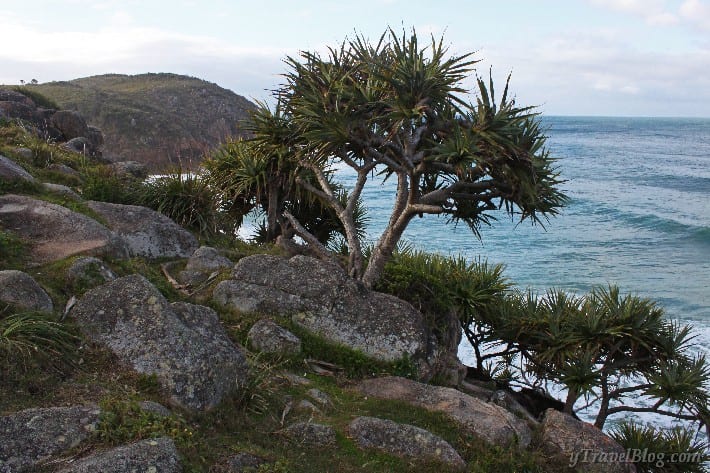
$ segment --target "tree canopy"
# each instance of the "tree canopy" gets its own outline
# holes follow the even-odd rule
[[[359,35],[324,54],[307,51],[286,59],[285,84],[274,93],[277,104],[275,112],[262,104],[257,116],[268,116],[270,120],[255,120],[254,134],[257,142],[288,151],[291,159],[314,176],[317,184],[308,182],[296,173],[296,182],[331,206],[344,226],[349,256],[348,271],[369,287],[380,277],[383,268],[412,218],[426,214],[440,215],[455,223],[464,221],[479,238],[482,226],[491,224],[500,209],[511,217],[538,223],[558,212],[566,198],[558,188],[562,182],[545,145],[545,137],[535,108],[518,106],[508,92],[508,78],[500,102],[496,102],[493,82],[476,77],[477,93],[475,103],[469,100],[462,82],[474,73],[472,54],[450,55],[442,39],[433,39],[422,47],[415,32],[398,35],[390,28],[374,44]],[[354,218],[355,211],[365,185],[373,179],[396,179],[397,187],[393,209],[387,227],[376,243],[366,265]],[[346,164],[358,175],[346,199],[338,199],[338,191],[328,180],[329,170]],[[326,253],[289,212],[283,214],[291,226],[325,258]]]

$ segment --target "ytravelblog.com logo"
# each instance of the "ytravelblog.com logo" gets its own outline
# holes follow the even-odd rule
[[[668,463],[700,463],[704,460],[702,452],[677,452],[673,453],[655,452],[651,452],[647,448],[643,449],[628,449],[623,452],[606,452],[587,449],[572,453],[570,457],[569,467],[574,467],[581,463],[638,463],[653,464],[658,468],[662,468]]]

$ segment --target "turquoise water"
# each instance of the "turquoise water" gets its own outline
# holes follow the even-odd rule
[[[483,229],[479,242],[464,224],[456,228],[433,216],[415,220],[404,235],[405,239],[422,248],[447,254],[462,254],[469,258],[481,258],[506,265],[505,275],[521,288],[531,288],[539,292],[555,287],[578,293],[588,292],[594,285],[617,284],[623,291],[654,299],[664,307],[667,316],[694,325],[697,336],[695,349],[710,355],[710,119],[547,117],[544,122],[548,130],[548,145],[566,182],[563,187],[570,198],[569,205],[543,228],[524,223],[511,222],[504,214],[492,227]],[[394,193],[393,183],[368,187],[363,197],[369,209],[369,238],[375,239],[386,225]],[[625,414],[625,418],[669,427],[682,423],[665,417],[644,414]],[[472,348],[463,340],[458,353],[464,363],[473,364]],[[565,393],[555,386],[547,386],[561,400]],[[593,410],[578,413],[586,420],[593,421]],[[636,404],[646,405],[649,401],[637,399]],[[352,176],[346,176],[345,181],[352,182]]]
[[[482,229],[482,240],[476,239],[464,224],[457,228],[434,216],[414,220],[403,237],[420,248],[447,254],[460,254],[472,259],[481,258],[506,265],[505,275],[518,286],[543,292],[551,286],[582,294],[597,285],[618,284],[623,291],[654,299],[665,309],[667,316],[693,325],[697,336],[695,350],[710,354],[710,119],[653,118],[545,117],[548,145],[566,182],[563,187],[570,198],[569,205],[543,228],[524,223],[511,222],[503,213],[493,227]],[[363,196],[369,215],[368,238],[372,241],[378,237],[387,224],[395,192],[393,181],[380,184],[373,181],[365,188]],[[668,427],[680,423],[669,418],[644,414],[626,414],[627,418]],[[472,349],[463,341],[458,353],[464,363],[473,364]],[[337,175],[346,186],[352,185],[355,177],[346,167]],[[562,399],[565,393],[552,386],[547,386],[555,396]],[[593,410],[579,413],[582,418],[592,421]],[[252,226],[239,232],[245,236],[251,233]],[[646,405],[648,401],[640,399],[635,404]]]
[[[553,286],[582,294],[595,285],[617,283],[622,290],[657,300],[665,309],[668,316],[694,324],[699,334],[699,349],[710,351],[710,119],[547,117],[544,122],[548,130],[548,145],[566,182],[563,186],[571,200],[560,216],[550,220],[545,229],[525,223],[512,222],[504,214],[492,227],[483,229],[481,242],[463,224],[457,228],[434,216],[414,220],[403,238],[424,249],[476,258],[480,257],[506,265],[506,275],[521,288],[532,288],[541,292]],[[370,238],[375,238],[386,225],[393,196],[393,185],[370,185],[364,195],[371,221],[368,227]]]
[[[579,293],[588,292],[594,285],[617,284],[623,291],[654,299],[664,307],[667,316],[694,325],[697,336],[695,349],[710,355],[710,119],[656,118],[546,117],[548,145],[566,182],[563,187],[570,198],[569,205],[543,228],[525,223],[512,222],[504,215],[491,227],[482,229],[482,240],[476,239],[464,224],[457,228],[434,216],[414,220],[403,237],[418,247],[447,254],[459,254],[506,265],[505,275],[520,288],[531,288],[539,292],[555,287]],[[373,181],[368,184],[363,195],[369,217],[368,236],[371,241],[379,236],[387,223],[395,192],[394,183],[377,184]],[[663,417],[641,414],[626,416],[667,427],[679,422]],[[463,342],[458,353],[463,362],[474,363],[470,346]],[[338,175],[345,186],[353,184],[354,175],[345,169]],[[565,393],[548,386],[561,399]],[[593,421],[584,411],[581,417]],[[246,235],[251,232],[245,228],[240,233]]]

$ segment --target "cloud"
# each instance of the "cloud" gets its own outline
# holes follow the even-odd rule
[[[9,17],[0,15],[0,30],[6,38],[21,38],[22,48],[0,48],[0,62],[3,66],[0,76],[0,83],[16,83],[33,77],[41,81],[74,79],[82,76],[108,73],[176,72],[192,75],[215,82],[238,93],[257,98],[265,98],[264,88],[273,89],[280,80],[273,71],[283,71],[281,60],[286,54],[295,54],[295,50],[264,47],[240,47],[211,37],[176,33],[154,28],[133,26],[129,17],[118,13],[113,24],[88,32],[60,31],[49,31],[36,27],[23,25]]]
[[[690,23],[704,30],[710,30],[710,4],[697,0],[685,0],[680,8],[680,13],[681,17]]]
[[[646,21],[646,23],[652,26],[667,26],[677,24],[679,20],[677,15],[668,10],[665,0],[591,0],[591,4],[630,14],[640,17]]]
[[[671,7],[666,0],[589,0],[593,5],[629,14],[642,18],[648,25],[655,26],[689,25],[704,31],[710,31],[710,2],[706,0],[684,0],[678,7]]]
[[[511,88],[521,104],[542,104],[542,111],[551,114],[672,115],[708,116],[710,108],[710,44],[705,47],[696,44],[695,49],[649,51],[626,31],[606,28],[553,34],[545,37],[526,36],[524,43],[493,43],[476,53],[474,57],[486,59],[478,65],[479,74],[487,76],[491,64],[497,84],[503,83],[508,72],[513,71]],[[23,46],[15,48],[0,48],[0,83],[17,83],[34,78],[40,81],[65,80],[97,74],[116,73],[171,72],[199,77],[251,98],[265,99],[282,80],[280,74],[286,70],[282,60],[286,55],[297,55],[297,49],[269,47],[245,47],[211,37],[136,26],[127,18],[115,17],[125,23],[109,23],[86,32],[52,29],[21,22],[6,14],[0,13],[0,30],[7,39]],[[707,3],[700,0],[684,0],[680,13],[698,19],[707,18]],[[640,2],[597,0],[607,5],[634,11]],[[439,29],[436,24],[418,27],[419,32]],[[325,45],[315,44],[307,49],[325,52]],[[458,41],[452,53],[465,46],[465,41]],[[666,3],[651,0],[657,11]],[[475,84],[472,78],[465,85],[474,90]]]
[[[486,48],[482,53],[486,61],[479,65],[479,71],[487,71],[489,64],[493,66],[497,82],[503,81],[508,71],[513,70],[511,88],[521,105],[541,105],[544,113],[552,114],[678,116],[707,116],[710,110],[710,48],[682,51],[644,51],[632,46],[630,38],[625,42],[623,33],[611,29],[552,35],[538,40],[530,39],[525,49],[508,47],[502,48]]]

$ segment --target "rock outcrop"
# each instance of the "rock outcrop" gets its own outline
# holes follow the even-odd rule
[[[308,422],[299,422],[290,425],[283,430],[284,435],[290,439],[295,443],[301,445],[320,448],[330,446],[336,444],[336,433],[333,427],[326,425]]]
[[[225,471],[225,473],[239,473],[258,472],[261,465],[265,465],[269,463],[265,459],[245,452],[241,452],[227,458],[223,461],[223,465],[220,465],[221,469],[214,468],[215,471]]]
[[[233,267],[233,263],[227,258],[223,256],[214,248],[206,246],[202,246],[196,250],[189,258],[183,271],[178,274],[178,279],[182,284],[197,285],[207,280],[214,272]]]
[[[68,467],[60,470],[59,473],[126,473],[130,472],[179,473],[183,471],[178,452],[172,439],[165,437],[160,438],[143,440],[104,451],[79,460],[73,463]]]
[[[314,401],[322,408],[327,409],[333,407],[333,403],[331,397],[326,393],[315,388],[312,388],[307,391],[307,395]]]
[[[398,377],[384,377],[365,380],[358,384],[357,389],[363,394],[370,397],[403,401],[431,411],[444,413],[464,429],[493,445],[515,445],[525,449],[531,442],[531,430],[525,422],[503,408],[468,395],[452,388],[433,386]]]
[[[88,201],[87,205],[104,219],[108,227],[120,236],[125,241],[131,256],[135,256],[151,258],[168,257],[189,257],[198,247],[198,242],[191,233],[178,225],[167,217],[151,209],[145,207],[94,201]]]
[[[592,425],[575,419],[568,415],[553,409],[549,409],[545,412],[540,435],[542,448],[549,454],[556,458],[559,462],[574,465],[575,470],[584,473],[632,473],[636,471],[632,464],[618,461],[620,459],[626,459],[625,450],[619,444]]]
[[[86,120],[78,112],[71,110],[60,110],[51,115],[50,124],[60,131],[66,141],[81,137],[87,137],[88,133],[88,126]]]
[[[25,471],[38,463],[62,452],[72,449],[88,438],[96,428],[99,420],[100,410],[93,406],[76,406],[72,407],[63,407],[28,409],[0,418],[0,473],[16,473]]]
[[[0,180],[10,181],[8,182],[21,181],[34,182],[35,180],[33,176],[12,160],[0,154]]]
[[[78,254],[102,255],[118,258],[128,256],[127,248],[125,242],[110,230],[93,219],[59,205],[25,196],[8,194],[0,196],[0,225],[4,230],[12,232],[23,240],[30,249],[29,259],[31,264],[44,264]]]
[[[116,162],[109,165],[113,172],[119,175],[127,177],[132,177],[140,179],[145,179],[149,176],[148,170],[145,164],[135,161],[122,161],[120,162]]]
[[[69,187],[64,185],[44,182],[46,183],[42,183],[42,188],[47,191],[71,201],[82,201],[83,199],[73,190]]]
[[[85,118],[79,112],[72,110],[56,110],[52,108],[44,108],[39,106],[28,96],[18,91],[7,89],[0,89],[0,113],[3,119],[19,120],[26,126],[32,127],[39,136],[61,143],[67,148],[85,154],[86,157],[102,160],[103,133],[98,128],[87,125]]]
[[[215,312],[207,307],[183,303],[169,303],[149,281],[139,274],[117,279],[87,292],[72,309],[71,314],[77,321],[81,330],[89,339],[110,349],[124,362],[140,373],[155,374],[173,402],[184,407],[197,410],[209,409],[217,405],[223,397],[235,390],[246,380],[247,368],[244,355],[228,338]]]
[[[32,123],[41,124],[44,118],[38,111],[35,104],[30,98],[19,92],[7,89],[0,89],[0,110],[6,119],[20,119]]]
[[[448,442],[426,430],[407,424],[400,424],[389,420],[370,417],[357,417],[349,425],[349,433],[359,447],[365,449],[370,448],[375,449],[391,454],[426,461],[438,461],[458,470],[464,469],[466,464],[460,455]]]
[[[296,354],[301,352],[301,340],[292,333],[269,319],[261,319],[252,326],[248,333],[249,344],[254,350],[266,353],[275,354]]]
[[[51,299],[44,289],[29,275],[23,272],[15,270],[4,270],[0,272],[0,302],[10,304],[23,309],[51,313],[54,307]]]
[[[113,272],[104,262],[97,258],[93,257],[81,257],[76,259],[66,271],[65,275],[68,287],[75,291],[80,291],[93,288],[115,279],[117,277]]]
[[[321,336],[330,341],[358,350],[375,359],[386,361],[393,361],[406,357],[418,363],[421,378],[426,378],[431,375],[428,359],[430,350],[429,337],[422,315],[409,304],[392,296],[368,290],[351,279],[337,265],[306,256],[295,256],[289,259],[268,255],[257,255],[242,258],[234,268],[233,279],[221,282],[214,290],[213,298],[219,304],[245,312],[255,311],[292,317],[295,322],[306,329]]]

